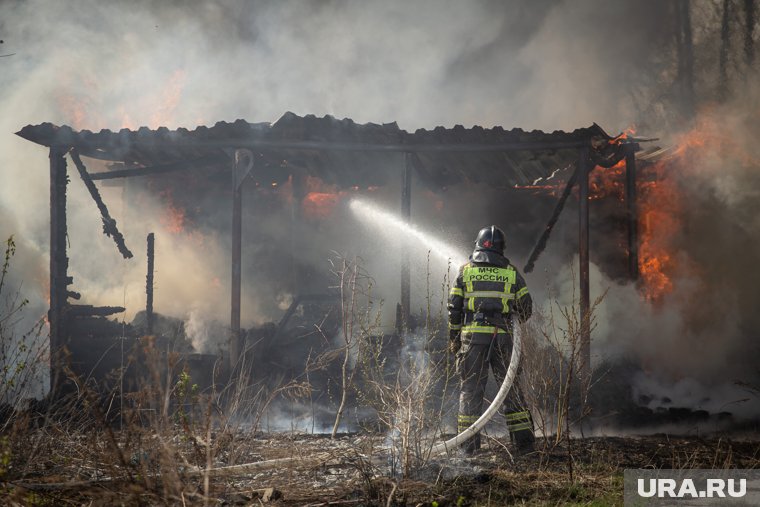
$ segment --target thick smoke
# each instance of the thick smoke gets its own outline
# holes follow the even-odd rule
[[[677,142],[684,118],[665,82],[673,76],[672,10],[667,2],[545,1],[441,1],[205,2],[98,2],[91,0],[57,3],[38,1],[7,1],[0,5],[0,54],[16,53],[0,60],[0,211],[0,238],[13,233],[25,248],[13,274],[35,306],[30,321],[44,311],[48,225],[47,151],[12,134],[25,125],[49,122],[85,129],[211,125],[220,120],[276,121],[284,112],[349,117],[359,122],[396,122],[406,130],[456,124],[570,130],[596,122],[613,134],[636,122],[643,135],[663,136],[664,143]],[[673,244],[695,269],[675,274],[675,291],[657,307],[643,301],[636,288],[607,275],[600,258],[594,272],[594,296],[609,287],[594,338],[599,354],[636,356],[665,385],[684,379],[723,385],[738,376],[751,380],[755,373],[744,351],[753,350],[759,324],[754,310],[753,259],[758,258],[757,151],[727,163],[724,151],[679,170],[679,187],[689,195],[683,230]],[[73,170],[69,190],[70,271],[85,303],[127,306],[127,320],[144,306],[144,235],[156,231],[156,311],[184,318],[197,343],[208,344],[208,320],[227,320],[229,284],[229,203],[224,199],[202,206],[206,215],[179,231],[170,218],[171,201],[130,182],[127,188],[99,186],[136,257],[124,263],[110,240],[100,234],[101,226],[95,206]],[[399,243],[364,227],[343,207],[329,221],[305,220],[293,226],[290,211],[267,206],[275,197],[248,188],[245,207],[244,325],[277,319],[304,277],[283,268],[281,260],[291,255],[325,273],[331,251],[364,259],[390,314],[397,298]],[[455,193],[415,195],[412,213],[419,225],[466,252],[478,228],[496,221],[508,231],[510,256],[520,267],[546,218],[535,209],[505,210],[498,190],[472,186]],[[564,215],[538,268],[527,280],[539,301],[557,292],[566,300],[571,291],[565,269],[576,246],[577,224],[573,209]],[[748,150],[760,130],[755,98],[699,117],[727,128],[734,145]],[[431,285],[434,299],[440,297],[441,269],[425,281],[426,263],[415,254],[413,295],[418,308]],[[396,182],[373,193],[371,198],[388,209],[399,209],[399,190]],[[713,14],[701,5],[692,10],[695,25]],[[715,42],[695,28],[697,45],[707,46]],[[592,252],[604,249],[604,239],[592,232]]]
[[[587,21],[583,13],[597,13],[594,1],[571,7],[549,1],[539,7],[528,1],[506,7],[497,2],[413,2],[322,2],[305,5],[300,2],[206,2],[191,9],[184,3],[161,2],[111,3],[80,1],[66,7],[35,1],[3,3],[0,21],[5,50],[17,54],[2,60],[2,163],[4,179],[0,200],[14,214],[20,231],[35,244],[46,245],[47,229],[45,151],[11,134],[22,126],[47,121],[89,129],[149,126],[192,126],[226,120],[274,121],[287,110],[378,122],[398,121],[406,129],[461,123],[567,130],[596,121],[614,130],[629,121],[624,90],[616,91],[621,80],[612,72],[616,59],[605,51],[585,59],[594,42],[583,43],[583,58],[573,58],[562,38],[580,40],[574,30]],[[107,239],[96,235],[100,223],[93,205],[77,180],[72,182],[70,200],[70,221],[72,272],[88,302],[111,300],[111,304],[127,303],[131,310],[142,296],[138,277],[141,254],[124,268]],[[165,226],[139,227],[117,208],[121,197],[116,190],[104,193],[137,253],[148,229],[159,233],[157,307],[168,312],[203,301],[221,300],[188,288],[185,276],[191,274],[193,288],[218,279],[220,293],[226,293],[225,256],[212,250],[221,240],[211,237],[201,247],[175,237],[161,239]],[[584,60],[583,80],[564,79],[548,93],[549,83],[555,83],[569,60]],[[568,12],[577,13],[560,31],[556,25]],[[208,308],[208,316],[225,318],[224,309]],[[603,96],[605,104],[579,108],[583,96],[589,106]],[[156,216],[141,208],[140,221]],[[633,30],[634,38],[643,44],[646,39]],[[279,226],[262,226],[264,235]],[[247,324],[259,320],[251,310]],[[257,308],[254,297],[247,307]],[[592,68],[609,70],[591,73]]]

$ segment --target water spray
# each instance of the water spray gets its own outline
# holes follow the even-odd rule
[[[399,233],[398,236],[410,241],[414,240],[424,245],[431,253],[444,262],[450,262],[456,266],[463,264],[467,258],[460,251],[449,244],[436,238],[430,234],[422,231],[416,226],[408,222],[372,203],[354,197],[349,204],[350,209],[363,221],[383,231],[393,230]]]

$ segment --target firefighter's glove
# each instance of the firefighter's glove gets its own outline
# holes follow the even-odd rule
[[[458,353],[461,347],[461,335],[460,331],[456,330],[450,330],[449,352],[453,355]]]

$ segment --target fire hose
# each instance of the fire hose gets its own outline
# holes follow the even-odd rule
[[[507,372],[500,388],[496,396],[483,414],[469,427],[457,435],[448,440],[435,445],[430,452],[431,456],[442,454],[455,449],[460,445],[468,440],[478,434],[497,412],[500,407],[506,398],[516,378],[521,355],[521,346],[520,335],[518,331],[518,326],[514,326],[513,330],[508,329],[504,322],[491,322],[491,324],[512,334],[513,338],[513,343],[511,357]]]

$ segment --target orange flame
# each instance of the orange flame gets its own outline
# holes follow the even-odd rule
[[[341,193],[313,192],[309,192],[305,197],[302,203],[304,213],[308,216],[316,218],[326,218],[331,215],[336,206],[342,197]]]
[[[186,215],[184,210],[175,204],[172,194],[171,189],[166,189],[159,193],[165,204],[166,213],[160,217],[160,221],[167,231],[173,234],[179,234],[184,232],[186,224]]]
[[[330,185],[315,177],[307,176],[305,184],[307,192],[301,203],[302,209],[306,217],[322,219],[331,216],[336,207],[347,192],[338,190],[337,185]]]
[[[682,199],[676,180],[667,176],[667,162],[662,161],[645,168],[644,178],[640,178],[637,184],[639,215],[639,271],[642,283],[641,291],[645,299],[654,302],[659,301],[673,290],[673,277],[677,267],[673,252],[673,240],[681,227],[680,213],[682,208]],[[654,181],[641,181],[649,175],[645,173],[654,174]]]
[[[623,202],[625,194],[625,173],[626,167],[625,160],[621,160],[615,165],[609,168],[604,168],[600,167],[592,171],[589,175],[589,199],[602,199],[611,197]]]
[[[373,192],[377,190],[378,186],[369,186],[365,188],[358,186],[353,186],[348,190],[342,190],[336,185],[326,183],[316,177],[310,176],[306,176],[304,183],[306,193],[300,202],[301,209],[305,217],[315,219],[324,219],[332,216],[339,204],[348,196],[352,193],[361,192]],[[291,176],[285,184],[276,187],[281,197],[288,203],[292,203],[293,199],[294,183]]]
[[[679,177],[691,177],[709,167],[721,167],[729,161],[737,161],[745,167],[757,167],[760,162],[753,154],[748,152],[745,144],[733,135],[734,129],[725,125],[726,119],[718,110],[708,107],[698,114],[693,129],[676,138],[675,147],[669,157],[647,167],[646,172],[640,176],[638,184],[640,217],[640,244],[639,267],[646,298],[656,302],[674,289],[674,276],[681,274],[695,274],[698,269],[686,253],[677,253],[676,239],[682,229],[682,217],[687,201],[679,185]],[[718,164],[705,163],[711,158],[722,162]]]

